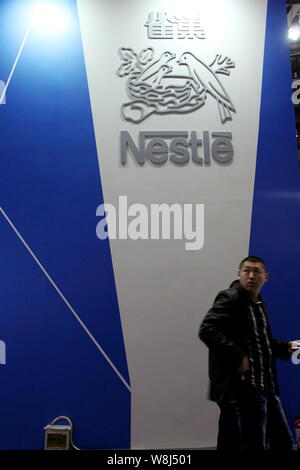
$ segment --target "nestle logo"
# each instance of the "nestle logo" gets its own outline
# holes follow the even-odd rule
[[[168,50],[161,54],[155,56],[153,48],[148,48],[138,52],[131,48],[123,48],[118,51],[122,62],[117,72],[120,78],[127,77],[126,88],[127,95],[130,100],[122,105],[121,112],[124,119],[135,124],[139,123],[153,114],[186,114],[198,110],[206,105],[208,96],[215,99],[218,106],[219,116],[222,123],[232,120],[232,113],[236,113],[236,109],[220,78],[220,74],[228,77],[235,66],[235,62],[231,58],[220,53],[216,54],[212,60],[208,62],[188,51],[180,53]]]
[[[187,164],[190,160],[199,165],[210,165],[212,159],[220,164],[227,164],[232,161],[234,153],[232,142],[232,133],[228,132],[215,132],[203,131],[202,138],[198,138],[196,130],[189,133],[185,131],[147,131],[139,132],[139,138],[136,144],[128,131],[121,131],[120,135],[121,155],[121,162],[124,166],[127,162],[128,150],[139,165],[144,165],[147,160],[153,164],[158,165],[165,164],[168,160],[177,165]]]

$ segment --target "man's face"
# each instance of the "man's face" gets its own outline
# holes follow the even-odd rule
[[[240,285],[251,295],[257,296],[260,290],[263,285],[268,279],[268,274],[265,270],[264,266],[260,263],[245,261],[242,266],[238,274],[239,275]]]

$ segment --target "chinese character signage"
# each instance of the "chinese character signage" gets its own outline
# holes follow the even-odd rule
[[[201,26],[199,14],[193,17],[186,16],[178,17],[165,12],[156,12],[158,13],[151,12],[145,25],[148,29],[148,38],[151,39],[205,39],[205,34],[204,30]]]

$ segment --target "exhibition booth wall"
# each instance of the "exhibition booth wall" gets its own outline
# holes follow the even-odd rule
[[[216,446],[218,407],[208,400],[208,351],[198,337],[199,325],[217,293],[237,277],[238,262],[250,253],[265,258],[271,278],[263,289],[275,337],[287,340],[300,338],[299,301],[299,178],[287,32],[285,2],[276,0],[217,0],[210,2],[152,0],[64,0],[49,2],[2,0],[0,6],[0,79],[4,84],[0,98],[1,146],[1,193],[0,334],[2,356],[0,360],[0,449],[42,449],[44,444],[43,428],[59,415],[68,416],[74,424],[73,440],[82,449],[126,448],[199,448]],[[300,364],[278,363],[282,400],[291,426],[299,409]]]

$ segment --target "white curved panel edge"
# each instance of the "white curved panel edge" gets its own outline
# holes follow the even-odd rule
[[[197,337],[200,323],[219,289],[226,288],[235,277],[238,263],[248,252],[258,136],[267,0],[197,2],[198,10],[190,10],[196,3],[184,2],[185,10],[177,13],[174,2],[138,0],[77,0],[93,115],[104,201],[118,206],[119,195],[127,195],[129,205],[138,202],[149,207],[151,203],[197,203],[205,205],[205,240],[202,250],[187,251],[182,240],[111,240],[110,244],[132,390],[131,448],[196,448],[216,445],[217,407],[207,400],[208,379],[207,350]],[[183,132],[202,140],[207,133],[229,133],[234,155],[224,165],[211,156],[211,162],[199,164],[193,160],[191,143],[188,148],[189,157],[183,165],[170,160],[170,137],[161,137],[160,146],[166,150],[162,164],[155,163],[156,153],[142,153],[138,145],[140,132]],[[157,37],[152,36],[149,24],[153,12],[167,12],[170,18],[200,13],[193,37],[180,37],[180,29],[174,30],[175,23],[169,22],[163,39],[161,30],[156,30]],[[164,92],[168,83],[178,108],[168,109],[163,97],[153,113],[148,101],[141,99],[141,82],[146,92]],[[146,159],[141,165],[130,149],[121,163],[120,132],[130,137],[136,148],[136,155]],[[179,101],[177,85],[185,85],[185,90],[194,101]],[[136,111],[147,115],[129,114],[135,101],[144,109]],[[158,63],[166,52],[175,55],[175,59]],[[182,81],[183,74],[191,75],[193,84]],[[200,83],[204,72],[211,88]],[[131,51],[126,63],[124,48]],[[218,55],[230,59],[226,61],[214,58]],[[206,157],[199,146],[199,157]],[[141,61],[135,69],[134,59]],[[221,87],[223,85],[223,97],[220,102]],[[216,73],[216,66],[224,71]],[[134,90],[128,94],[128,85]]]

